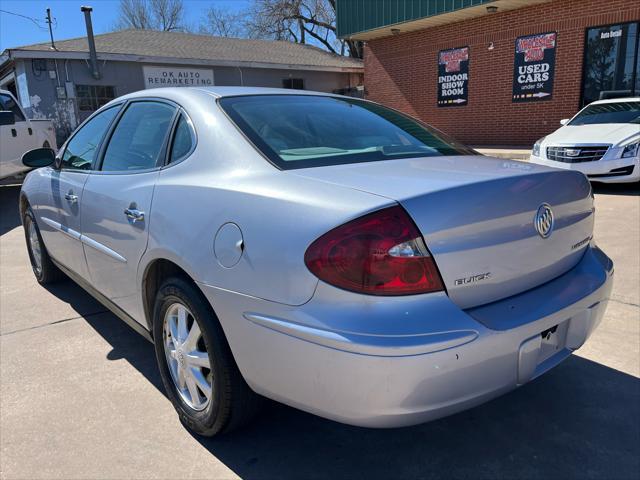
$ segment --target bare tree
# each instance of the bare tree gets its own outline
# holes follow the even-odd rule
[[[184,16],[184,9],[183,0],[120,0],[119,13],[119,17],[115,28],[124,29],[130,28],[137,29],[144,29],[168,31],[177,31],[186,30],[183,24]]]
[[[246,26],[246,12],[234,13],[228,10],[211,6],[207,11],[199,27],[199,32],[211,35],[225,37],[247,37]]]
[[[361,43],[348,40],[344,40],[336,38],[336,0],[254,0],[248,20],[249,34],[256,37],[293,41],[298,43],[313,44],[319,45],[330,52],[343,55],[347,53],[352,57],[361,58],[362,54]]]
[[[200,32],[223,36],[238,36],[289,41],[297,43],[317,45],[333,53],[362,59],[362,42],[345,39],[338,39],[336,35],[336,0],[254,0],[247,10],[235,13],[219,8],[211,7],[204,22],[200,26]]]

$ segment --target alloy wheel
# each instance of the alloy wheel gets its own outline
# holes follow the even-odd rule
[[[173,382],[182,400],[191,408],[197,411],[204,410],[211,401],[213,390],[213,375],[209,356],[200,327],[190,311],[182,303],[174,303],[166,311],[163,323],[163,340],[166,359]]]
[[[42,253],[41,246],[37,230],[34,222],[29,220],[28,231],[29,244],[33,260],[33,266],[36,271],[36,274],[39,275],[42,271]]]

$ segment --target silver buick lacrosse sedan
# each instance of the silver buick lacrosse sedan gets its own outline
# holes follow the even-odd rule
[[[185,425],[201,435],[212,435],[239,427],[253,416],[264,396],[339,422],[370,427],[390,427],[417,424],[472,407],[530,381],[555,366],[583,344],[602,319],[612,287],[613,263],[593,242],[594,205],[590,184],[582,173],[482,156],[409,116],[371,102],[328,94],[274,89],[215,87],[142,90],[110,102],[85,121],[55,155],[41,148],[24,154],[23,163],[36,168],[25,180],[19,200],[32,269],[42,285],[68,276],[154,344],[157,360],[167,394]]]

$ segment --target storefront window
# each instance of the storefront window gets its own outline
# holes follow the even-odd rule
[[[290,78],[286,79],[283,79],[283,88],[288,89],[293,89],[304,90],[304,79],[296,78]]]
[[[587,29],[585,51],[582,106],[596,100],[640,95],[640,79],[638,61],[639,23],[630,23],[591,28]]]
[[[80,85],[76,85],[76,93],[78,100],[78,107],[80,111],[94,111],[115,98],[115,90],[113,86]]]

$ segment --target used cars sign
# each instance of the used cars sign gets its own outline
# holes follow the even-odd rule
[[[556,32],[520,37],[516,39],[514,66],[512,102],[521,102],[551,99],[552,94],[555,62]]]

